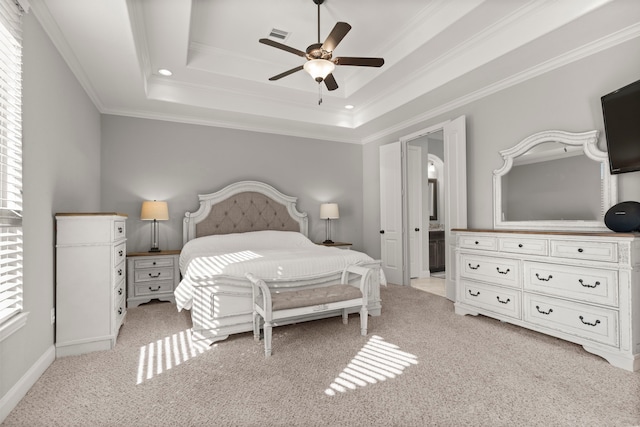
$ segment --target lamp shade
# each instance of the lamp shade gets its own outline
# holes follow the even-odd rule
[[[314,59],[306,62],[303,66],[304,70],[308,73],[318,82],[320,82],[326,78],[329,74],[333,72],[335,68],[335,64],[329,60],[323,59]]]
[[[141,220],[167,220],[169,219],[167,202],[163,201],[144,201],[142,205],[140,217]]]
[[[324,203],[326,204],[321,204],[320,211],[320,218],[323,219],[338,219],[339,217],[339,211],[338,204],[336,203]]]

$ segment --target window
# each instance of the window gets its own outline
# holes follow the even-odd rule
[[[22,62],[21,17],[22,9],[11,0],[0,0],[0,7],[0,340],[24,324],[27,316],[19,316],[23,309],[22,252],[22,117],[22,107]]]

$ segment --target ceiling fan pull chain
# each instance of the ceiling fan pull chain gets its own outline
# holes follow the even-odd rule
[[[319,89],[318,94],[319,98],[318,101],[318,105],[321,105],[323,101],[322,98],[322,87],[321,83],[318,83],[318,87]]]

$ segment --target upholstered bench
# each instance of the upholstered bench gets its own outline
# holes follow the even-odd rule
[[[272,351],[272,328],[275,322],[283,320],[302,317],[300,321],[306,320],[301,316],[328,311],[341,310],[344,325],[348,323],[348,310],[352,308],[359,308],[361,335],[365,336],[367,332],[368,310],[367,311],[369,281],[372,270],[368,268],[352,265],[346,267],[342,272],[340,284],[336,284],[313,288],[289,291],[277,291],[268,287],[264,280],[255,276],[251,273],[247,273],[246,277],[251,281],[253,292],[253,319],[254,339],[260,340],[261,318],[264,322],[264,332],[265,356],[270,356]],[[360,276],[359,288],[348,284],[351,272]]]

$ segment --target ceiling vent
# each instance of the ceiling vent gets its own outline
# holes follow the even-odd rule
[[[269,37],[278,41],[283,42],[287,40],[290,34],[290,33],[286,31],[273,28],[270,32]]]

